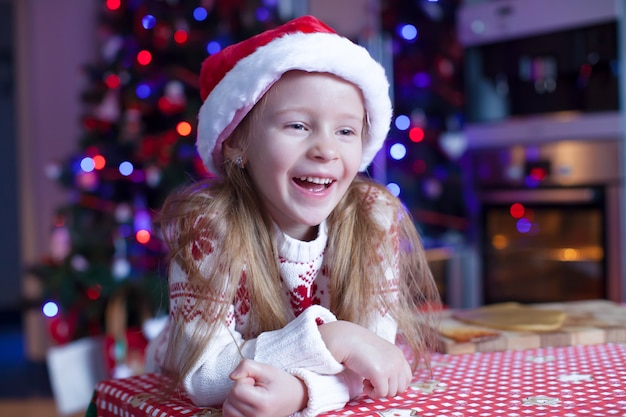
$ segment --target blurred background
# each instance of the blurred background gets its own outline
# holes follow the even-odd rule
[[[0,0],[0,249],[1,282],[0,313],[0,409],[23,416],[32,412],[21,407],[42,404],[33,415],[68,415],[84,411],[85,399],[99,378],[131,375],[142,371],[143,348],[168,310],[165,246],[152,222],[165,196],[176,186],[208,176],[194,150],[196,114],[199,108],[198,74],[201,60],[228,45],[303,14],[313,14],[367,49],[385,66],[391,82],[394,116],[386,145],[367,173],[385,185],[407,205],[423,238],[444,303],[451,308],[464,308],[504,301],[531,303],[592,299],[625,300],[623,242],[626,235],[623,183],[623,146],[624,0],[528,0]]]

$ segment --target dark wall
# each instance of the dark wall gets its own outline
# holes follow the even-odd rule
[[[20,259],[19,223],[17,181],[17,153],[15,99],[15,81],[13,41],[13,3],[0,1],[0,310],[18,309],[21,295],[20,284],[21,280]]]

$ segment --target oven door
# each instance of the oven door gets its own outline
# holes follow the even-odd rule
[[[484,234],[481,240],[483,279],[483,295],[485,303],[512,301],[528,303],[607,298],[609,272],[611,268],[607,245],[611,238],[607,233],[609,229],[608,208],[616,197],[607,187],[562,187],[560,188],[491,190],[480,193]]]

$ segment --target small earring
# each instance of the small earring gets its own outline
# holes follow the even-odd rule
[[[239,169],[243,169],[244,165],[243,158],[242,156],[237,156],[235,160],[235,163]]]

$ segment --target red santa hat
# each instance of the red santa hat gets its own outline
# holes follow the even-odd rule
[[[339,35],[331,28],[313,16],[303,16],[226,48],[216,54],[210,56],[203,62],[200,76],[202,104],[198,117],[198,133],[196,146],[205,166],[215,174],[223,173],[222,165],[223,161],[222,144],[251,109],[277,80],[286,72],[292,70],[330,73],[354,84],[362,90],[370,131],[364,142],[360,171],[365,170],[382,146],[388,132],[392,113],[392,107],[389,95],[389,84],[382,66],[373,59],[366,49]]]

